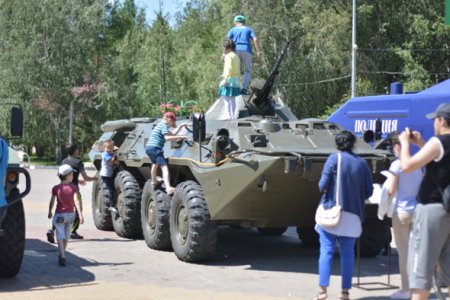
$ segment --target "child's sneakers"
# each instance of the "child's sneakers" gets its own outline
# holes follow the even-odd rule
[[[71,239],[84,239],[84,237],[80,235],[76,232],[72,232],[70,236]]]
[[[47,236],[47,240],[48,242],[53,244],[54,242],[55,244],[54,234],[53,230],[48,230],[46,234]]]
[[[109,210],[112,214],[113,213],[117,214],[118,212],[116,208],[114,207],[108,207],[108,212]]]
[[[113,216],[116,221],[119,217],[119,214],[117,209],[114,207],[110,207],[109,206],[108,211],[110,211],[112,218]]]

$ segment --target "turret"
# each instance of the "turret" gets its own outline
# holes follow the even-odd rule
[[[272,90],[276,78],[279,73],[279,69],[282,62],[286,55],[289,42],[287,42],[273,70],[269,76],[267,80],[259,79],[255,79],[252,83],[252,92],[249,98],[245,101],[250,114],[251,115],[257,115],[270,116],[274,115],[274,109],[271,103],[271,99],[270,94]]]

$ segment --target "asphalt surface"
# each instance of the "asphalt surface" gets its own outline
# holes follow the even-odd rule
[[[213,300],[230,299],[234,300],[245,299],[309,299],[316,294],[318,281],[317,269],[318,249],[303,247],[293,227],[280,237],[263,237],[253,229],[237,229],[223,226],[219,230],[219,241],[216,253],[209,261],[202,264],[190,264],[179,261],[172,252],[150,250],[144,240],[131,240],[118,237],[114,232],[98,231],[93,224],[91,208],[91,182],[81,188],[83,198],[85,223],[79,228],[79,233],[84,236],[84,240],[71,240],[68,245],[67,267],[60,267],[57,263],[57,246],[47,242],[45,234],[51,223],[47,218],[48,205],[51,187],[59,182],[55,169],[31,169],[32,185],[31,193],[24,201],[26,213],[27,230],[26,250],[21,270],[15,278],[0,280],[0,299],[180,299]],[[393,290],[387,284],[399,285],[400,280],[397,264],[397,257],[394,250],[391,259],[391,276],[387,275],[388,257],[380,256],[370,259],[360,259],[360,287],[351,289],[351,299],[388,299]],[[339,259],[337,254],[329,291],[329,299],[337,299],[340,291]],[[354,283],[358,283],[356,269]],[[88,171],[91,176],[95,171]]]

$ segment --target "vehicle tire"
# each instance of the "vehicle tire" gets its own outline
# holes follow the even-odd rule
[[[93,182],[92,195],[92,210],[94,223],[97,229],[105,231],[112,231],[113,227],[110,213],[107,209],[109,202],[109,195],[107,187],[100,176],[98,176],[96,181]]]
[[[193,181],[187,181],[179,184],[173,196],[170,211],[170,228],[172,247],[177,257],[181,260],[187,262],[197,262],[205,260],[211,256],[215,250],[217,242],[217,225],[210,219],[210,215],[203,192],[199,184]]]
[[[139,185],[137,179],[128,171],[124,170],[119,172],[115,178],[115,184],[116,206],[118,213],[117,217],[112,213],[112,221],[114,230],[118,236],[126,238],[138,238],[142,237],[142,232],[140,212],[140,207],[142,194],[142,190]]]
[[[25,221],[24,210],[22,201],[19,201],[8,207],[6,216],[2,224],[2,228],[4,229],[4,236],[0,238],[0,278],[13,277],[19,272],[24,257],[25,241]],[[19,193],[18,189],[14,189],[11,193]]]
[[[160,190],[154,190],[150,182],[148,180],[143,188],[141,207],[141,219],[143,236],[148,246],[153,249],[158,250],[171,250],[170,227],[170,210],[171,198]]]
[[[257,231],[261,234],[265,236],[279,236],[286,232],[287,228],[288,227],[265,227],[267,228],[261,227],[257,227]]]
[[[297,227],[297,232],[298,236],[301,241],[302,245],[309,247],[316,247],[320,245],[319,240],[319,236],[314,227]]]
[[[366,219],[362,226],[363,228],[362,233],[360,237],[360,257],[374,257],[378,255],[383,250],[390,239],[390,221],[386,218],[382,221],[377,218],[366,218]],[[357,247],[357,245],[354,246]],[[355,252],[356,255],[356,249]]]

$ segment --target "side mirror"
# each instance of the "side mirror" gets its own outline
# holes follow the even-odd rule
[[[377,117],[375,124],[375,140],[380,140],[382,136],[382,121],[378,118]]]
[[[375,133],[371,130],[367,130],[365,131],[364,131],[362,136],[363,140],[367,143],[373,142],[375,137]]]
[[[206,123],[204,114],[196,113],[194,114],[193,115],[193,140],[200,143],[204,141],[205,140],[206,132]]]
[[[11,110],[11,136],[20,137],[23,135],[23,111],[21,107],[19,106],[13,106]]]

